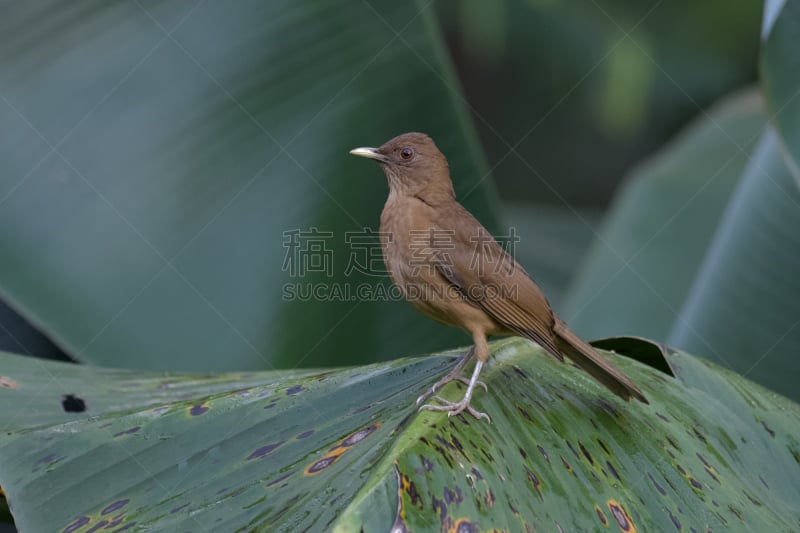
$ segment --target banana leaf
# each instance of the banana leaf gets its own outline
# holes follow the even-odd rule
[[[0,481],[20,531],[295,531],[299,530],[372,531],[583,530],[786,531],[796,529],[800,518],[800,406],[709,362],[636,338],[602,340],[609,357],[645,391],[651,404],[622,402],[576,368],[558,363],[528,341],[509,339],[492,344],[493,357],[483,376],[489,390],[475,394],[474,406],[491,414],[492,422],[417,410],[414,399],[453,364],[459,351],[338,370],[261,372],[215,375],[150,373],[75,366],[0,353]],[[441,392],[452,400],[463,394],[462,385],[453,382]]]
[[[766,121],[763,100],[756,90],[750,89],[725,98],[688,126],[671,142],[631,172],[608,212],[605,222],[568,290],[563,316],[581,334],[588,337],[615,335],[636,335],[665,341],[678,318],[677,313],[689,292],[730,197],[748,161]],[[705,350],[694,350],[698,355],[705,355]]]

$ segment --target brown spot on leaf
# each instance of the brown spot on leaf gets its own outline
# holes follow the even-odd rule
[[[537,447],[539,451],[548,464],[550,463],[549,458],[549,457],[546,451],[541,445],[537,445]]]
[[[136,522],[132,522],[124,526],[113,531],[113,533],[117,533],[126,530],[133,528],[136,524]],[[107,528],[112,526],[110,525],[105,527],[107,527]]]
[[[141,426],[135,426],[135,427],[119,432],[113,435],[115,438],[120,436],[132,434],[137,433],[141,428]]]
[[[56,463],[64,459],[66,456],[60,456],[55,453],[51,453],[40,458],[34,463],[34,467],[33,472],[37,471],[39,465],[48,465]]]
[[[750,502],[759,507],[763,505],[761,501],[754,497],[750,495],[747,491],[742,491],[745,495],[750,501]]]
[[[328,454],[314,463],[307,467],[305,471],[305,475],[315,475],[326,469],[336,462],[343,452],[335,455]]]
[[[177,513],[190,505],[190,502],[188,502],[184,504],[179,506],[172,509],[171,509],[170,513],[173,514]]]
[[[400,478],[399,491],[403,494],[407,495],[412,505],[421,509],[423,508],[423,503],[421,495],[418,492],[415,484],[410,477],[398,471]]]
[[[291,471],[290,471],[286,473],[271,481],[267,484],[267,487],[272,487],[280,483],[288,478],[295,472]]]
[[[566,460],[563,456],[560,456],[562,463],[565,468],[569,473],[573,473],[573,470],[571,466]]]
[[[707,441],[705,437],[698,431],[696,427],[692,428],[694,436],[699,440],[705,444]]]
[[[305,469],[305,475],[314,475],[324,470],[336,462],[340,456],[350,449],[350,448],[364,439],[378,429],[382,424],[376,423],[357,431],[344,438],[342,441],[330,449],[322,458],[315,462]]]
[[[451,441],[454,447],[465,457],[467,457],[467,455],[462,445],[458,439],[453,435],[452,437],[451,435]]]
[[[532,423],[534,422],[534,420],[528,411],[521,406],[517,404],[517,409],[520,414],[525,418],[527,422]]]
[[[452,528],[449,529],[449,532],[456,533],[478,533],[479,529],[477,525],[471,522],[467,519],[461,519],[457,520]]]
[[[372,425],[358,431],[357,431],[346,438],[341,442],[341,447],[348,447],[352,446],[356,444],[371,434],[375,431],[380,427],[380,423],[376,423]]]
[[[286,390],[286,395],[295,395],[305,390],[305,388],[301,385],[297,385],[291,387]]]
[[[284,441],[268,444],[258,448],[249,455],[246,460],[260,459],[274,450],[284,443]]]
[[[112,527],[110,524],[112,523],[107,520],[102,520],[96,524],[85,532],[88,533],[95,533],[103,529],[108,527]]]
[[[526,473],[529,480],[533,485],[537,493],[540,498],[542,497],[540,487],[541,489],[541,482],[536,474],[526,466],[524,466]]]
[[[612,515],[623,532],[628,533],[635,533],[638,532],[630,517],[620,503],[614,500],[608,500],[607,505]]]
[[[101,515],[105,516],[106,515],[119,509],[125,506],[131,500],[127,499],[122,499],[124,500],[119,500],[114,502],[106,507],[101,511]]]
[[[606,445],[601,438],[597,438],[596,441],[607,455],[611,455],[611,453]]]
[[[189,413],[190,416],[199,416],[205,414],[210,409],[206,403],[201,403],[195,405],[190,408]]]
[[[608,520],[606,516],[602,510],[599,506],[595,505],[594,509],[598,518],[603,525],[607,527],[608,525]]]
[[[679,451],[681,451],[680,447],[674,442],[670,436],[667,436],[666,438],[669,444],[674,448]]]
[[[82,527],[90,522],[90,518],[86,516],[81,516],[68,525],[63,529],[62,533],[72,533],[82,528]]]
[[[598,398],[597,402],[600,407],[606,412],[613,417],[617,417],[618,413],[614,407],[609,403],[605,400],[601,398]]]
[[[447,507],[444,501],[432,496],[432,508],[436,516],[439,517],[441,526],[440,529],[446,529],[447,525],[452,523],[452,519],[448,517]]]
[[[795,461],[799,464],[800,464],[800,452],[799,452],[792,448],[787,446],[789,450]]]
[[[459,487],[456,487],[455,492],[447,487],[445,487],[443,492],[444,500],[448,505],[455,503],[458,504],[462,502],[463,498],[461,490]]]
[[[568,447],[575,457],[576,459],[580,460],[580,456],[571,443],[572,442],[566,441]]]
[[[16,381],[9,377],[5,376],[0,376],[0,388],[13,389],[17,389],[18,385]]]

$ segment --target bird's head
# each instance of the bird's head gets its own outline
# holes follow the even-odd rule
[[[379,163],[387,178],[391,189],[398,194],[418,195],[423,194],[434,199],[442,195],[450,199],[454,198],[447,160],[429,136],[422,133],[413,132],[402,134],[389,140],[378,148],[362,147],[351,150],[351,154],[375,160]]]

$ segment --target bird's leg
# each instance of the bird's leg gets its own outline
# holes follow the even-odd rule
[[[451,402],[438,396],[433,397],[442,405],[426,404],[420,407],[420,410],[447,411],[449,417],[460,413],[465,410],[478,419],[484,418],[490,421],[489,416],[485,413],[477,411],[469,405],[475,386],[479,383],[478,378],[484,362],[479,359],[477,362],[463,399],[459,402]]]
[[[434,384],[433,384],[431,388],[417,398],[416,403],[418,405],[427,398],[436,393],[436,391],[448,383],[455,380],[459,381],[469,386],[469,380],[461,375],[461,371],[473,356],[475,349],[474,345],[458,362],[449,373]],[[488,390],[484,382],[478,381],[477,385],[484,387],[484,390]]]

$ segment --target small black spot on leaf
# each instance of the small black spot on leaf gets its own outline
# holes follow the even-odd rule
[[[127,435],[137,433],[141,428],[141,426],[135,426],[135,427],[124,430],[114,434],[113,437],[118,437],[123,435]]]
[[[547,462],[549,463],[549,457],[546,451],[541,445],[537,445],[537,447],[539,451]]]
[[[85,412],[87,408],[84,400],[83,399],[72,394],[64,395],[62,402],[62,407],[65,412],[71,412],[76,413],[81,412]]]
[[[596,440],[603,450],[607,455],[611,455],[611,453],[605,443],[599,438],[596,439]]]
[[[656,489],[662,496],[666,496],[666,492],[664,488],[654,479],[651,473],[647,473],[652,483]]]
[[[682,531],[682,526],[677,516],[674,515],[671,510],[667,509],[668,512],[671,520],[678,531]]]
[[[620,477],[617,472],[613,465],[609,462],[611,461],[606,461],[606,465],[611,473],[617,480],[621,481]]]
[[[586,458],[589,462],[589,463],[593,465],[594,463],[594,459],[586,448],[583,443],[579,442],[579,447],[581,451]]]

